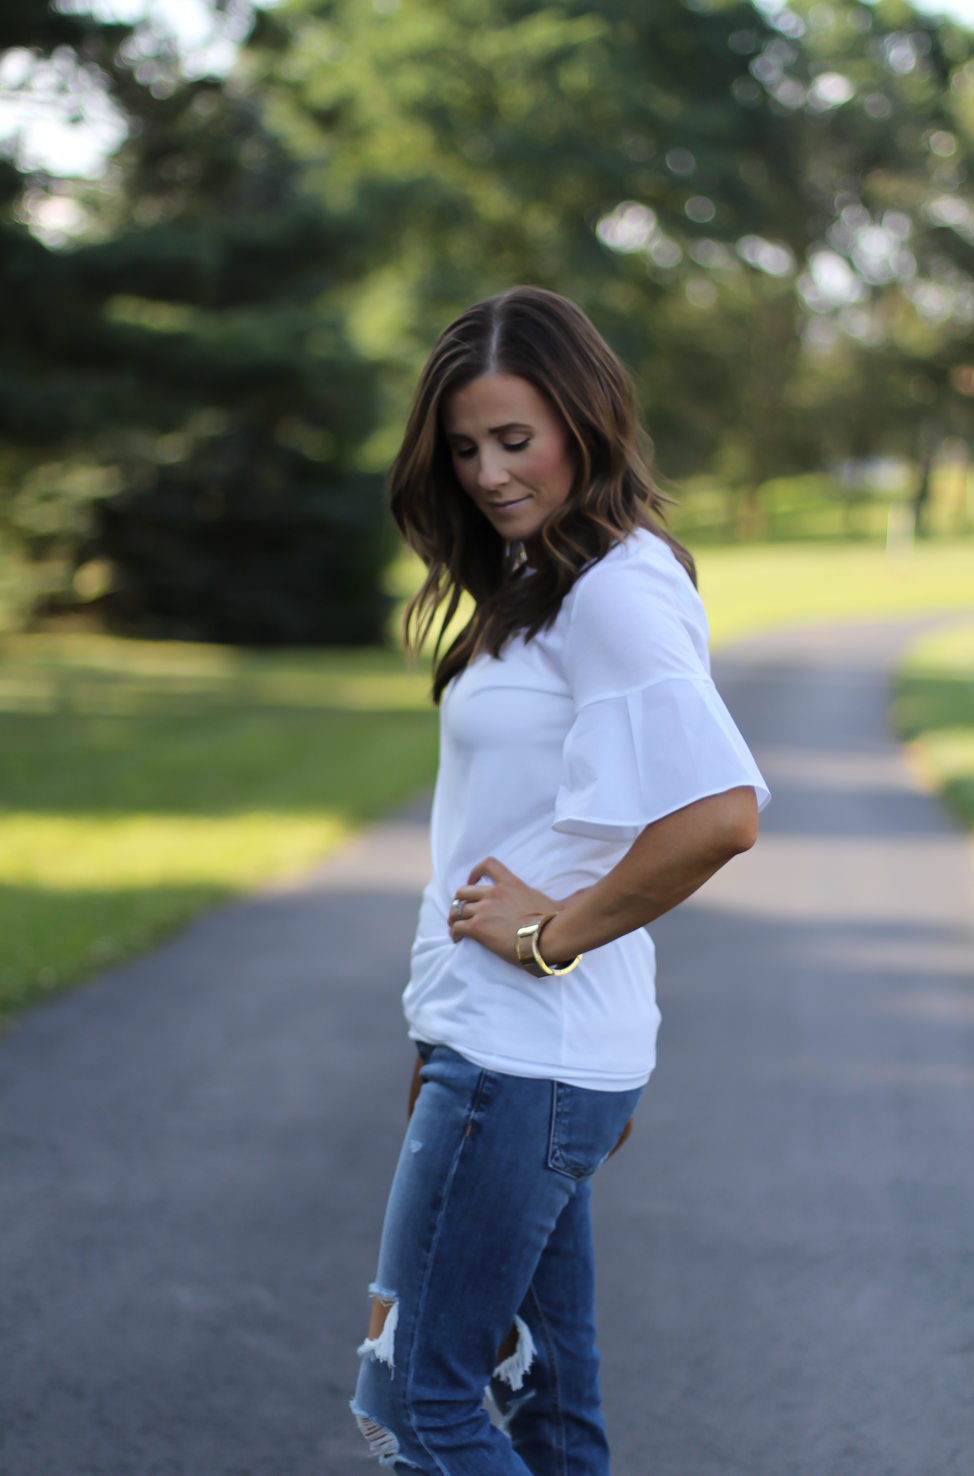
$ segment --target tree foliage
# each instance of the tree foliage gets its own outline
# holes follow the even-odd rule
[[[50,187],[7,170],[8,219],[0,223],[0,429],[11,464],[26,468],[7,519],[57,582],[100,553],[113,555],[119,580],[108,604],[113,614],[158,630],[218,639],[363,641],[378,639],[388,604],[379,584],[389,545],[373,481],[356,473],[356,451],[376,423],[376,369],[349,344],[335,294],[369,259],[370,221],[350,210],[331,210],[301,193],[296,169],[264,126],[259,106],[210,79],[185,84],[155,64],[142,82],[132,29],[78,22],[67,34],[125,111],[131,132],[116,161],[117,176],[102,209],[111,217],[102,237],[57,251],[24,227],[32,208],[42,221]],[[248,541],[261,544],[249,619],[227,613],[243,599],[228,592],[239,551]],[[82,515],[77,468],[79,457],[93,466],[83,486],[113,498],[93,520]],[[36,7],[35,55],[57,42],[53,57],[67,70],[61,31],[45,31],[47,7]],[[147,548],[148,528],[158,532],[156,554]],[[31,34],[26,20],[13,35]]]
[[[111,95],[130,130],[103,182],[67,192],[89,212],[84,231],[58,243],[43,224],[66,185],[6,166],[0,181],[6,214],[0,225],[0,452],[16,492],[7,521],[40,555],[90,561],[108,551],[125,576],[114,607],[169,628],[236,639],[369,638],[381,621],[380,570],[387,551],[369,477],[393,448],[415,372],[437,330],[468,302],[523,280],[565,291],[587,309],[637,373],[663,473],[678,477],[709,468],[739,490],[743,510],[767,479],[885,453],[923,459],[946,433],[971,437],[974,384],[974,200],[966,186],[974,128],[974,47],[969,33],[893,0],[751,5],[741,0],[568,0],[549,6],[510,0],[293,0],[256,14],[229,79],[186,79],[175,47],[146,25],[121,28],[35,0],[16,0],[0,21],[0,48],[27,47],[69,81],[82,69]],[[271,548],[318,538],[323,607],[312,616],[314,578],[280,555],[276,615],[241,623],[233,567],[264,516]],[[331,550],[355,543],[355,574],[370,587],[372,616],[336,617],[348,604]],[[112,498],[95,527],[82,513],[97,491]],[[246,576],[270,579],[271,555]]]
[[[513,0],[430,0],[371,9],[352,1],[292,0],[250,52],[246,66],[272,126],[327,198],[394,174],[408,190],[408,213],[397,243],[396,275],[403,322],[417,344],[469,298],[526,278],[566,291],[583,303],[639,372],[663,468],[677,474],[714,463],[742,484],[878,451],[912,452],[934,405],[945,426],[966,429],[969,417],[957,367],[967,353],[974,211],[962,195],[972,122],[970,37],[955,26],[916,14],[898,0],[785,7],[627,0],[540,7]]]

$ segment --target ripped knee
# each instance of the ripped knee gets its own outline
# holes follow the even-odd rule
[[[392,1376],[395,1364],[395,1336],[398,1323],[399,1304],[396,1293],[373,1283],[368,1289],[373,1299],[367,1336],[358,1349],[359,1355],[386,1365]],[[377,1458],[380,1465],[390,1466],[398,1464],[418,1469],[401,1454],[399,1440],[395,1432],[382,1424],[371,1414],[353,1401],[350,1407],[371,1454]]]
[[[369,1290],[373,1298],[368,1334],[357,1350],[360,1356],[369,1356],[379,1362],[387,1364],[390,1371],[394,1371],[394,1355],[395,1333],[398,1321],[398,1300],[395,1294],[372,1283]]]
[[[401,1456],[399,1441],[394,1433],[383,1426],[353,1401],[350,1406],[359,1429],[368,1445],[370,1454],[376,1457],[380,1465],[391,1466],[397,1463],[417,1469],[414,1463]]]

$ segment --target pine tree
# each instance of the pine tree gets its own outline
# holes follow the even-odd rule
[[[298,172],[263,126],[259,107],[211,78],[185,83],[164,43],[146,71],[147,38],[132,31],[25,3],[0,21],[0,46],[29,45],[39,55],[59,46],[63,64],[93,65],[130,121],[130,137],[119,154],[106,238],[55,251],[17,220],[46,182],[24,178],[8,163],[2,177],[6,209],[0,228],[0,427],[10,467],[33,465],[12,500],[7,522],[47,569],[108,557],[116,568],[105,612],[129,627],[217,640],[364,641],[379,639],[388,603],[379,585],[389,546],[379,480],[356,471],[359,449],[377,421],[377,372],[349,343],[336,297],[369,258],[369,220],[353,210],[330,211],[302,194]]]

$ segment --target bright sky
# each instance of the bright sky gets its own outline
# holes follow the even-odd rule
[[[943,15],[970,29],[974,29],[974,0],[911,0],[914,9],[924,14]]]
[[[37,64],[27,50],[14,49],[0,58],[0,145],[13,146],[20,167],[44,169],[60,176],[96,177],[104,170],[105,162],[126,136],[126,121],[96,85],[70,67],[66,58]],[[216,19],[206,0],[62,0],[61,9],[95,14],[99,19],[133,23],[148,21],[152,29],[172,37],[180,48],[183,72],[190,76],[226,74],[234,62],[237,41],[246,33],[253,7],[245,0],[231,9],[227,19]]]

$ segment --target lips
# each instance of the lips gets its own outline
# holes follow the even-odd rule
[[[497,502],[486,505],[490,511],[496,513],[509,511],[521,506],[530,499],[526,496],[504,502]]]

